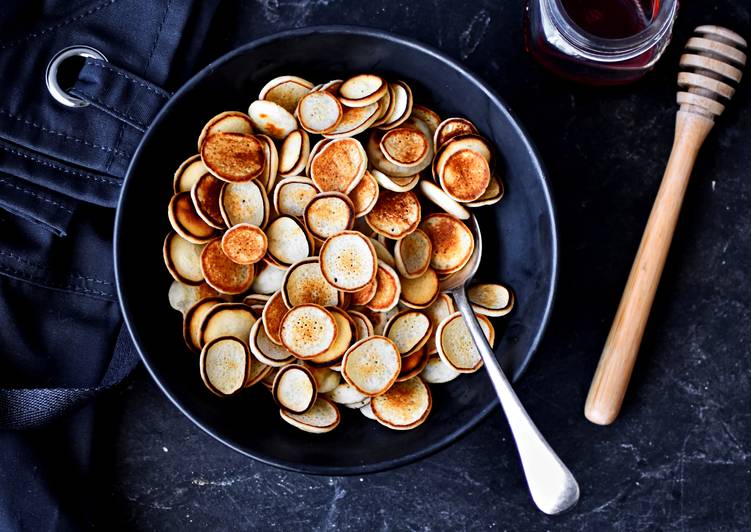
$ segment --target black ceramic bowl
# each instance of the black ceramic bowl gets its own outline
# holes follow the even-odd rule
[[[496,409],[497,402],[484,371],[461,377],[447,384],[432,386],[433,409],[425,424],[405,433],[388,429],[344,407],[340,426],[329,434],[315,435],[299,431],[283,422],[266,389],[259,385],[231,399],[217,399],[203,387],[196,358],[183,346],[180,314],[169,307],[167,293],[171,280],[162,261],[163,237],[170,229],[166,211],[172,191],[172,174],[180,162],[196,152],[195,141],[205,121],[219,112],[233,109],[246,111],[264,83],[277,75],[295,74],[317,83],[362,72],[376,72],[389,78],[406,80],[414,91],[414,100],[435,109],[442,117],[461,116],[469,118],[496,145],[507,194],[498,205],[476,210],[483,231],[485,253],[478,278],[507,283],[517,292],[516,309],[497,325],[497,353],[507,373],[515,380],[521,375],[541,339],[551,307],[556,282],[557,260],[556,226],[550,194],[540,162],[527,136],[499,98],[458,63],[417,42],[380,31],[350,27],[316,27],[285,32],[251,42],[204,68],[173,96],[144,137],[130,167],[119,204],[115,233],[115,261],[119,295],[125,319],[146,367],[163,391],[186,416],[208,433],[234,449],[263,462],[288,469],[317,474],[361,474],[399,466],[426,456],[458,439]]]

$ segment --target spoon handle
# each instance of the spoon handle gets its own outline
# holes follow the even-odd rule
[[[453,291],[456,303],[464,318],[474,342],[478,349],[512,431],[530,492],[537,507],[546,514],[555,514],[563,512],[575,504],[579,497],[579,487],[574,477],[542,436],[522,405],[497,361],[495,356],[484,335],[468,301],[463,286]]]

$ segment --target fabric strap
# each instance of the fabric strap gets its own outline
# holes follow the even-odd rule
[[[161,88],[110,63],[99,59],[87,58],[74,85],[70,88],[69,93],[88,102],[99,109],[140,131],[145,131],[171,95]]]
[[[112,359],[102,380],[97,386],[86,388],[32,388],[0,389],[0,429],[24,430],[39,427],[79,407],[87,401],[99,395],[119,383],[129,375],[139,361],[138,354],[126,328],[123,324],[118,335]]]

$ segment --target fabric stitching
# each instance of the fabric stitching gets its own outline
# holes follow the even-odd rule
[[[17,261],[26,264],[35,268],[44,270],[45,268],[40,264],[10,252],[0,249],[0,254],[16,260]],[[110,283],[110,282],[91,277],[87,277],[73,272],[70,275],[77,278],[99,284],[110,286],[114,286],[114,283]]]
[[[156,50],[157,45],[164,25],[167,17],[172,0],[168,0],[166,4],[162,20],[157,30],[148,59],[143,72],[146,78],[151,61]]]
[[[54,135],[79,143],[107,152],[113,152],[124,157],[129,156],[126,152],[94,143],[89,142],[83,139],[50,129],[16,115],[4,109],[0,108],[0,113],[25,124],[38,129],[45,133]]]
[[[119,0],[109,0],[98,5],[83,13],[64,20],[59,23],[34,33],[29,34],[24,37],[0,46],[0,50],[2,50],[16,46],[26,41],[33,39],[77,21],[87,17],[97,12],[110,6]]]
[[[122,72],[103,63],[98,63],[87,59],[86,64],[111,72],[118,76],[122,77],[131,82],[164,99],[168,99],[169,95],[166,91],[158,90],[144,82],[134,78],[123,72]]]
[[[102,291],[96,290],[68,284],[54,283],[37,276],[33,276],[25,272],[8,267],[4,265],[0,265],[0,272],[5,272],[29,282],[41,284],[44,287],[54,289],[69,290],[77,293],[86,294],[92,294],[107,298],[109,300],[114,300],[114,294],[107,293]]]
[[[98,97],[78,88],[74,90],[71,90],[71,94],[88,98],[102,106],[102,107],[121,119],[125,119],[133,123],[129,125],[142,126],[144,129],[147,125],[137,118],[132,116],[126,112],[120,111],[108,104]]]
[[[70,174],[105,183],[110,185],[117,186],[121,184],[118,180],[87,174],[57,165],[48,162],[38,158],[12,149],[4,145],[0,144],[0,149],[21,157],[35,162],[43,166],[45,166]]]
[[[52,200],[46,197],[23,188],[16,185],[0,177],[0,183],[17,190],[23,193],[39,199],[45,202],[55,206],[68,213],[73,215],[73,211],[62,204]]]
[[[59,236],[65,236],[66,234],[64,230],[58,225],[29,215],[9,204],[0,205],[4,210],[14,215],[41,227],[46,231],[50,231]]]

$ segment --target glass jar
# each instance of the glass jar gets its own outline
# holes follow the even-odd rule
[[[656,64],[670,41],[673,25],[678,9],[678,0],[527,0],[525,11],[525,46],[538,62],[557,75],[580,82],[597,85],[615,85],[628,83],[639,79]],[[638,15],[641,19],[631,19],[625,15]]]

